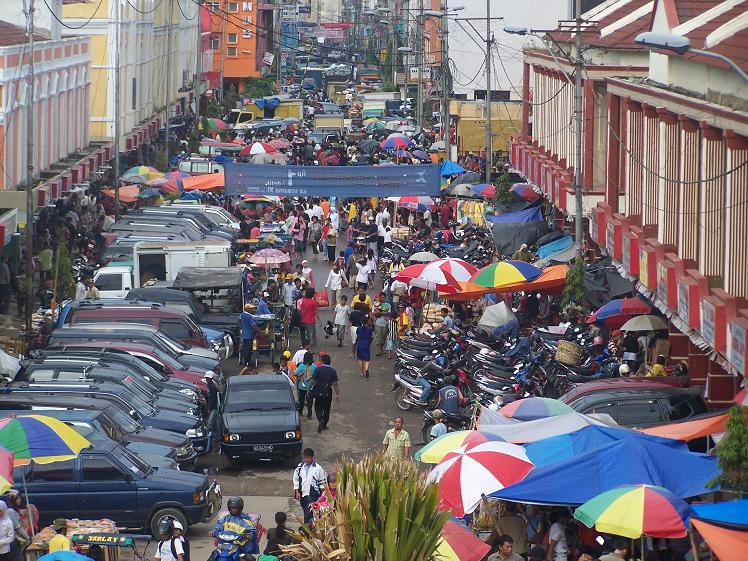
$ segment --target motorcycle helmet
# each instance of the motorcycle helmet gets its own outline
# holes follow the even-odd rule
[[[166,517],[159,522],[158,527],[158,532],[160,536],[172,536],[174,527],[173,519],[169,517]]]
[[[435,359],[436,364],[442,367],[446,364],[446,359],[442,354]]]
[[[629,374],[630,372],[630,367],[626,364],[621,364],[619,367],[618,371],[619,375],[623,376]]]
[[[598,345],[602,346],[604,344],[603,339],[602,337],[598,335],[593,340],[593,345]]]
[[[458,354],[462,352],[462,348],[460,344],[458,343],[457,343],[453,346],[452,351],[453,353]]]
[[[240,514],[242,513],[244,505],[244,501],[241,497],[233,496],[227,501],[227,507],[230,513],[233,508],[238,508]]]

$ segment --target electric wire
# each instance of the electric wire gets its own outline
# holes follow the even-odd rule
[[[89,25],[96,15],[99,9],[103,3],[103,0],[99,0],[97,7],[93,11],[91,15],[86,22],[79,26],[72,26],[63,22],[51,8],[46,0],[42,0],[50,13],[54,19],[64,27],[69,29],[76,30],[80,30]]]

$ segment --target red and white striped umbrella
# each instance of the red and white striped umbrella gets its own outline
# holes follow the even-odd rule
[[[261,142],[256,142],[250,145],[246,145],[240,152],[240,156],[254,155],[259,154],[273,153],[277,152],[277,149],[269,143]]]
[[[475,444],[467,444],[452,452],[448,453],[436,467],[429,473],[428,481],[439,483],[440,509],[452,511],[454,516],[460,517],[475,510],[482,498],[524,479],[534,466],[527,456],[524,447],[505,442],[489,441]]]
[[[477,268],[463,260],[454,258],[443,258],[424,264],[411,265],[398,273],[395,278],[411,285],[431,290],[438,290],[443,292],[454,293],[459,292],[460,288],[459,282],[466,282],[477,272]]]

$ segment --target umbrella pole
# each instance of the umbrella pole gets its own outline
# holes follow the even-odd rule
[[[26,481],[25,476],[25,469],[21,470],[22,474],[22,482],[24,493],[27,511],[28,513],[31,530],[31,537],[35,536],[35,529],[33,517],[33,513],[30,507],[30,503],[29,501]]]
[[[645,561],[645,553],[644,555],[645,547],[645,537],[643,533],[642,532],[641,538],[640,557],[641,561]]]
[[[695,536],[695,530],[690,520],[689,521],[689,530],[688,534],[691,547],[692,554],[694,561],[699,559],[698,551],[698,547]]]

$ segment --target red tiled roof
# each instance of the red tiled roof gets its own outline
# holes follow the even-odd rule
[[[27,42],[27,36],[25,28],[0,20],[0,46],[9,46],[21,44]],[[48,38],[41,35],[35,34],[34,36],[35,40],[42,41],[48,40]]]
[[[748,8],[748,2],[744,2],[717,16],[686,34],[694,48],[706,50],[720,54],[731,59],[743,69],[748,69],[748,25],[735,29],[732,35],[720,41],[705,44],[706,38],[713,32],[724,25],[729,23],[745,13]],[[710,2],[706,1],[696,2],[684,1],[683,4],[699,4],[704,11],[723,3],[715,0]],[[727,65],[716,59],[708,57],[698,56],[698,60],[705,63],[726,67]],[[686,54],[687,57],[692,59],[693,55]],[[679,7],[682,2],[676,2]]]

